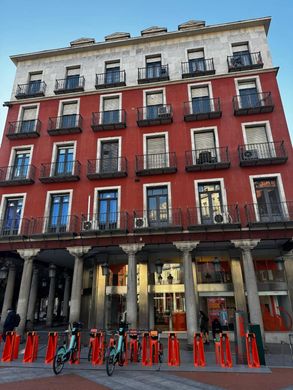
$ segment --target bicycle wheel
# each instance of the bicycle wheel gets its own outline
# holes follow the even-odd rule
[[[106,358],[106,371],[108,375],[109,376],[111,376],[113,374],[115,367],[115,354],[116,352],[114,347],[109,347],[107,351]]]
[[[64,346],[60,346],[62,347],[59,347],[53,361],[53,370],[56,376],[62,372],[64,365],[64,357],[66,353],[66,350]]]
[[[91,342],[89,347],[88,354],[88,361],[91,362],[92,358],[92,344]]]
[[[122,366],[124,365],[125,361],[125,351],[123,350],[119,352],[118,361],[119,366],[123,367]]]

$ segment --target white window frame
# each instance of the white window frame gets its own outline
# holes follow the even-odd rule
[[[147,156],[147,140],[148,138],[163,137],[164,135],[165,141],[165,147],[166,151],[167,159],[166,158],[167,167],[169,167],[169,136],[168,132],[157,132],[153,133],[149,133],[143,134],[143,155]],[[144,160],[144,168],[145,170],[147,166],[147,162],[145,158]]]
[[[36,121],[38,119],[39,115],[40,103],[32,103],[30,104],[20,105],[18,113],[17,122],[22,121],[22,118],[24,109],[29,108],[36,108],[36,116],[34,120]],[[36,130],[37,122],[35,124],[35,129],[33,130]]]
[[[219,147],[219,142],[218,131],[217,126],[208,126],[210,127],[192,128],[190,130],[192,151],[195,151],[195,144],[194,137],[196,133],[204,132],[209,131],[213,131],[215,139],[215,146],[216,150],[217,160],[218,162],[222,161],[220,159],[221,157]],[[195,166],[196,162],[196,157],[192,152],[192,157],[193,163]]]
[[[267,178],[276,179],[277,183],[278,193],[279,191],[280,202],[284,205],[283,210],[285,214],[286,218],[287,217],[289,216],[288,209],[286,202],[286,198],[282,179],[281,173],[268,173],[270,174],[254,175],[249,175],[249,179],[251,190],[253,202],[256,221],[260,221],[260,219],[258,211],[258,207],[255,189],[254,184],[254,180],[257,179],[263,179]]]
[[[227,192],[225,187],[224,178],[212,178],[208,179],[202,178],[204,179],[194,180],[195,201],[197,213],[197,219],[201,224],[201,217],[200,208],[201,206],[200,201],[198,188],[200,183],[209,183],[218,182],[220,183],[222,198],[222,205],[223,207],[228,206],[227,197]],[[229,220],[229,215],[224,215],[224,223]]]
[[[52,153],[51,162],[50,176],[53,176],[54,169],[53,165],[57,162],[57,154],[58,148],[63,146],[66,147],[72,145],[73,147],[73,161],[77,160],[76,159],[76,153],[77,141],[75,140],[71,140],[73,141],[66,141],[54,142],[53,145]],[[74,170],[74,163],[72,169]]]
[[[248,122],[241,123],[243,139],[245,145],[247,145],[246,128],[249,127],[265,126],[266,130],[267,138],[268,138],[268,142],[273,143],[272,131],[271,130],[270,121],[268,120],[264,121],[260,121]]]
[[[76,115],[79,115],[80,111],[80,98],[73,98],[71,99],[64,99],[59,101],[58,112],[58,117],[62,116],[63,109],[63,105],[66,104],[77,103],[77,110]]]
[[[120,220],[121,200],[121,186],[108,186],[106,187],[95,187],[94,190],[94,195],[93,212],[92,217],[93,229],[96,230],[98,229],[98,220],[94,221],[93,218],[94,215],[97,215],[98,211],[98,202],[99,196],[98,198],[98,193],[104,191],[113,191],[113,190],[117,191],[117,229],[121,228],[120,227]]]
[[[187,85],[188,91],[188,99],[190,107],[189,108],[190,112],[192,112],[192,89],[195,88],[208,87],[211,111],[214,111],[214,105],[213,94],[212,83],[211,81],[207,81],[207,82],[194,83],[190,84]]]
[[[260,78],[257,74],[256,76],[250,76],[240,77],[234,78],[234,80],[236,95],[238,96],[240,95],[239,84],[243,82],[247,82],[252,81],[250,82],[255,82],[256,85],[257,93],[262,93],[262,87],[261,83]]]
[[[4,221],[3,220],[6,209],[5,205],[7,205],[7,199],[10,198],[17,198],[22,197],[23,199],[23,205],[20,217],[20,222],[18,231],[18,235],[20,231],[21,231],[23,219],[24,212],[26,200],[27,193],[14,193],[10,194],[2,194],[1,202],[0,207],[0,220]]]
[[[143,108],[147,107],[147,96],[148,94],[157,93],[161,92],[163,95],[163,105],[166,105],[166,89],[164,86],[163,88],[159,88],[149,89],[143,90]],[[146,110],[144,110],[144,114],[143,119],[146,119]]]
[[[111,93],[113,94],[108,94],[100,95],[99,108],[100,113],[99,118],[99,124],[103,124],[103,117],[104,107],[103,109],[104,104],[104,100],[108,98],[113,98],[117,97],[119,100],[119,120],[121,123],[122,107],[122,93]]]
[[[28,165],[31,165],[32,157],[33,153],[34,145],[21,145],[17,146],[13,146],[11,149],[10,153],[9,162],[8,166],[10,167],[7,171],[6,176],[6,180],[8,180],[10,176],[11,170],[10,172],[11,167],[13,169],[14,167],[16,155],[18,151],[23,151],[28,150],[30,154],[29,162]],[[28,168],[27,177],[28,178],[29,173],[30,173]]]
[[[147,192],[148,188],[153,187],[159,187],[166,186],[168,190],[168,203],[169,211],[168,209],[169,215],[169,221],[172,221],[172,201],[171,186],[171,182],[161,182],[159,183],[149,183],[143,184],[143,217],[146,222],[146,226],[148,226],[147,209]]]
[[[65,194],[68,193],[69,195],[69,200],[68,213],[69,217],[71,215],[72,203],[73,193],[73,189],[69,189],[65,190],[57,190],[47,191],[45,203],[44,218],[43,227],[41,232],[46,233],[46,228],[47,222],[46,224],[46,219],[50,217],[51,199],[51,195]],[[66,231],[68,231],[70,226],[70,219],[69,219],[66,227]]]
[[[118,141],[118,173],[121,169],[121,165],[122,145],[122,137],[120,136],[115,136],[117,137],[113,137],[99,138],[97,140],[97,157],[96,172],[99,173],[100,171],[101,155],[102,147],[102,143],[105,142]]]

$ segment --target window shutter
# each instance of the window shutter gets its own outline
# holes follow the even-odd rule
[[[147,138],[147,154],[157,154],[166,153],[166,148],[165,137],[155,137],[153,138]]]
[[[191,91],[191,96],[192,98],[205,97],[209,97],[209,88],[207,87],[202,87],[200,88],[192,88]]]
[[[256,89],[256,82],[254,81],[249,81],[245,82],[239,82],[238,87],[239,90],[244,89],[252,89],[252,88]]]
[[[202,50],[195,50],[197,51],[192,51],[188,52],[188,59],[190,60],[195,59],[199,59],[204,58],[204,51]]]
[[[103,157],[110,158],[117,158],[118,156],[118,142],[103,142],[102,145],[102,159]]]
[[[237,44],[233,45],[232,50],[233,48],[233,53],[235,53],[245,51],[249,51],[248,44],[249,43],[244,43],[242,44]]]
[[[115,62],[111,63],[106,63],[106,70],[114,68],[120,68],[120,62]]]
[[[156,62],[161,62],[161,56],[155,56],[157,57],[146,58],[146,63],[148,64]]]
[[[164,104],[163,103],[163,93],[160,92],[160,93],[147,94],[146,98],[147,106],[156,105]]]
[[[208,131],[210,132],[203,132],[195,133],[194,135],[195,145],[195,149],[197,150],[206,149],[210,149],[215,148],[214,132],[212,131]]]
[[[257,127],[249,127],[245,129],[246,132],[247,144],[268,143],[267,137],[266,130],[265,126],[261,126]]]
[[[75,67],[77,68],[73,68],[67,69],[67,76],[79,75],[80,73],[80,67]]]
[[[62,115],[70,115],[77,114],[77,103],[70,103],[66,104],[63,104]]]
[[[42,73],[40,72],[41,73],[30,74],[30,81],[38,81],[42,79]]]
[[[113,98],[105,98],[103,101],[103,107],[104,111],[111,111],[118,110],[119,108],[119,98],[117,97]]]
[[[34,120],[36,119],[37,109],[36,107],[31,107],[33,108],[27,108],[23,109],[23,113],[22,118],[23,121],[28,120]]]

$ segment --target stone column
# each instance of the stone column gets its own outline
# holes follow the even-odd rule
[[[49,275],[50,283],[49,288],[48,303],[47,307],[46,326],[51,328],[53,321],[54,305],[55,301],[55,297],[56,277],[56,267],[54,264],[50,264],[49,269]]]
[[[196,248],[200,241],[184,241],[180,242],[174,242],[175,247],[182,252],[184,275],[185,301],[186,310],[187,330],[187,341],[189,345],[193,344],[194,331],[195,333],[198,329],[198,307],[196,303],[195,288],[193,273],[192,264],[191,251]]]
[[[148,263],[140,263],[139,270],[140,274],[139,297],[139,324],[140,328],[145,329],[147,329],[149,325],[149,303],[148,282]]]
[[[101,264],[97,264],[96,273],[96,284],[95,305],[95,323],[94,325],[99,329],[103,329],[105,328],[106,310],[106,284],[107,276],[102,275],[102,268]]]
[[[232,282],[233,280],[234,296],[235,300],[236,310],[240,310],[246,312],[247,312],[246,300],[245,295],[244,285],[241,266],[241,262],[240,259],[236,258],[232,258],[230,262],[231,268]]]
[[[27,320],[32,322],[33,324],[35,317],[34,319],[35,311],[35,307],[37,298],[38,286],[38,275],[39,271],[37,267],[34,267],[33,270],[32,280],[31,285],[29,299],[28,309],[27,316]]]
[[[2,309],[1,317],[0,330],[4,329],[3,328],[3,325],[7,315],[7,310],[12,306],[13,300],[15,282],[16,270],[15,263],[14,265],[11,261],[9,265],[9,271],[6,286],[4,298]]]
[[[70,309],[69,322],[71,323],[80,320],[81,298],[82,290],[83,266],[83,257],[92,247],[84,247],[80,246],[78,247],[71,247],[67,248],[68,252],[74,257],[74,268],[72,284],[71,293],[70,305]]]
[[[65,282],[63,300],[63,307],[62,314],[66,322],[68,320],[69,310],[69,303],[70,291],[71,277],[66,272],[65,277]]]
[[[245,282],[250,319],[250,323],[260,325],[261,331],[264,340],[264,329],[261,309],[259,297],[258,293],[257,282],[253,261],[251,250],[256,247],[256,246],[260,240],[233,240],[234,245],[242,250],[242,254],[244,273]]]
[[[154,293],[152,290],[149,294],[149,305],[148,303],[149,310],[149,329],[154,329],[155,323],[155,319],[154,300]],[[155,275],[152,271],[149,276],[149,284],[152,286],[156,285],[155,284]],[[147,329],[148,327],[148,326],[146,327]],[[149,266],[150,268],[150,265]]]
[[[128,256],[128,267],[127,290],[127,320],[132,328],[137,328],[137,264],[135,256],[136,252],[140,251],[145,244],[134,244],[130,244],[120,245],[122,249]]]
[[[39,252],[39,249],[21,249],[17,251],[23,260],[24,259],[23,269],[20,287],[18,300],[17,307],[17,312],[20,316],[21,320],[19,325],[17,329],[18,334],[23,335],[25,328],[27,316],[27,313],[29,298],[31,282],[33,269],[33,260]]]
[[[283,254],[284,262],[284,266],[286,275],[288,290],[288,294],[291,307],[291,313],[293,313],[293,250],[291,250],[291,251],[284,255]]]

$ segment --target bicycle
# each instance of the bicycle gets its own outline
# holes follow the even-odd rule
[[[117,362],[119,366],[123,366],[125,362],[126,348],[125,337],[126,339],[126,333],[128,330],[128,324],[125,319],[124,321],[120,321],[118,334],[119,336],[118,340],[117,347],[112,345],[108,347],[106,355],[106,371],[109,377],[113,374],[115,367],[115,366]]]
[[[66,346],[66,339],[64,339],[63,344],[63,345],[59,347],[54,358],[53,363],[53,370],[56,376],[62,372],[65,363],[70,360],[74,361],[77,360],[76,353],[77,355],[78,349],[77,340],[77,336],[80,331],[82,327],[82,324],[78,322],[74,322],[71,327],[71,324],[69,324],[70,330],[65,331],[64,333],[67,334],[71,332],[70,342],[68,348]]]

